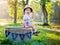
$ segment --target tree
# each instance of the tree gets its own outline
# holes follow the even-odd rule
[[[42,12],[40,7],[41,7],[38,1],[37,3],[35,0],[33,0],[30,5],[33,9],[35,13],[34,19],[31,21],[42,22],[43,16],[42,17]]]
[[[58,0],[52,4],[54,4],[54,9],[53,7],[54,11],[54,12],[51,17],[51,23],[54,23],[54,25],[60,25],[60,4],[59,0]]]
[[[25,5],[27,5],[29,2],[29,0],[23,1],[25,0],[22,0],[22,5],[24,9]]]
[[[14,17],[14,23],[17,23],[17,4],[18,0],[8,0],[9,7],[13,9]]]
[[[48,2],[46,5],[46,9],[48,13],[48,24],[51,24],[50,20],[53,13],[54,13],[54,8],[53,10],[54,6],[54,3],[52,2]]]
[[[14,5],[14,23],[17,23],[17,1],[19,0],[15,0]]]
[[[18,17],[22,17],[22,12],[21,14],[22,10],[23,9],[24,9],[25,5],[27,5],[29,2],[29,0],[24,1],[26,0],[21,0],[19,3],[18,0],[8,0],[8,2],[10,10],[10,14],[13,19],[14,19],[14,23],[17,23],[17,18],[22,19]],[[22,7],[23,7],[24,8],[22,8]]]
[[[49,0],[40,0],[40,4],[42,8],[42,11],[44,15],[44,24],[47,24],[48,26],[48,13],[46,9],[46,3],[51,1]]]

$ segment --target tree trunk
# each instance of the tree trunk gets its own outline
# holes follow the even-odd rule
[[[25,1],[23,0],[22,1],[22,5],[24,10],[25,5]]]
[[[28,4],[29,0],[26,0],[26,6]]]
[[[48,15],[45,5],[42,5],[42,10],[44,15],[44,19],[43,20],[44,24],[48,24]]]
[[[15,0],[14,7],[14,23],[17,23],[17,0]]]
[[[26,0],[26,4],[24,0],[22,0],[22,5],[24,9],[25,5],[28,5],[29,1],[30,0]]]

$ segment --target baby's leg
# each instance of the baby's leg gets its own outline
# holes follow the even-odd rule
[[[33,33],[34,32],[36,28],[34,27],[36,26],[31,25],[33,26],[24,27],[27,28],[32,28]]]
[[[38,35],[40,32],[36,30],[35,26],[29,26],[25,28],[32,29],[32,33],[37,36],[38,36]]]
[[[36,31],[34,30],[36,29],[34,25],[30,26],[32,29],[32,31]]]

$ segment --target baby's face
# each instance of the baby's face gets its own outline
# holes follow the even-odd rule
[[[25,11],[26,14],[30,14],[31,12],[30,8],[27,8]]]

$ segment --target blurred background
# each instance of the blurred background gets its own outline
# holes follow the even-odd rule
[[[46,23],[50,25],[53,25],[51,24],[56,25],[60,25],[60,0],[0,0],[0,24],[3,23],[21,23],[22,22],[22,18],[24,14],[23,13],[24,6],[28,4],[32,7],[35,13],[35,16],[33,22],[40,23],[45,23],[46,25]]]

